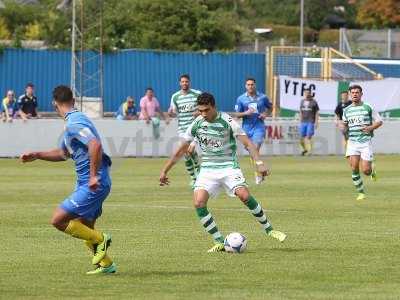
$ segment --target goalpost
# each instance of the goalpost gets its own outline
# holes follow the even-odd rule
[[[367,66],[369,61],[368,60],[354,59],[330,47],[303,47],[303,48],[292,46],[275,46],[267,48],[266,58],[266,91],[273,103],[272,117],[277,117],[279,112],[279,101],[278,97],[279,83],[279,76],[284,75],[293,77],[327,81],[330,80],[342,81],[361,80],[370,80],[383,79],[382,75],[376,72]]]

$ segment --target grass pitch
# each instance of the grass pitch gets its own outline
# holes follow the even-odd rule
[[[202,229],[191,204],[192,193],[188,185],[188,178],[181,162],[171,173],[171,186],[164,188],[158,186],[159,170],[166,159],[114,159],[112,192],[105,204],[97,227],[113,234],[113,243],[110,252],[118,266],[118,273],[110,276],[88,276],[84,273],[91,268],[89,254],[82,242],[55,230],[48,223],[53,210],[72,190],[74,185],[74,169],[71,161],[63,163],[34,162],[23,166],[16,160],[0,159],[1,184],[0,209],[0,262],[1,266],[0,291],[1,299],[165,299],[398,299],[400,294],[400,274],[399,261],[400,237],[399,156],[382,156],[377,159],[379,180],[375,183],[364,177],[368,200],[356,202],[349,168],[343,157],[276,157],[268,159],[272,169],[272,175],[263,186],[255,186],[247,159],[242,159],[241,163],[253,194],[262,204],[275,228],[288,233],[287,241],[281,244],[265,236],[259,225],[240,201],[221,194],[218,199],[209,201],[209,206],[223,234],[238,230],[248,237],[248,252],[239,255],[223,253],[209,254],[205,252],[212,244],[212,240]]]

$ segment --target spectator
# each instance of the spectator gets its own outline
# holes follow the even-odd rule
[[[318,126],[319,120],[319,107],[317,102],[314,98],[312,94],[311,90],[307,89],[304,94],[305,98],[301,100],[300,107],[300,124],[299,128],[300,138],[300,144],[302,148],[302,155],[311,155],[312,149],[312,138],[314,134],[315,130]]]
[[[6,122],[12,122],[13,120],[16,116],[18,109],[17,103],[16,101],[14,92],[12,90],[8,90],[6,96],[3,100],[1,106],[0,111],[3,115],[3,121]]]
[[[129,96],[128,96],[125,102],[121,104],[117,112],[116,113],[116,118],[119,120],[136,120],[138,119],[137,114],[137,109],[133,97]]]
[[[160,134],[159,130],[160,122],[160,118],[164,119],[168,125],[169,123],[169,117],[161,111],[160,105],[157,99],[154,95],[154,90],[150,87],[146,89],[145,95],[141,98],[140,103],[140,109],[141,109],[139,117],[140,120],[145,120],[148,125],[151,120],[153,127],[153,134],[155,138],[158,138]]]
[[[25,94],[20,96],[18,100],[19,115],[23,120],[27,120],[29,118],[38,118],[37,109],[37,99],[35,95],[34,97],[34,86],[32,83],[28,83],[25,90]]]

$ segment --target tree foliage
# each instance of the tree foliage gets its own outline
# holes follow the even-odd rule
[[[85,24],[89,27],[99,20],[92,13],[99,8],[99,3],[103,2],[103,44],[106,50],[132,48],[141,48],[192,51],[206,50],[210,51],[221,50],[233,50],[238,43],[249,42],[254,39],[253,27],[277,27],[271,38],[277,39],[297,34],[300,19],[300,0],[144,0],[83,0]],[[21,39],[43,39],[51,48],[69,48],[71,44],[71,23],[72,15],[71,8],[61,11],[56,8],[61,0],[41,0],[39,5],[18,5],[15,1],[7,0],[5,9],[0,9],[0,38],[13,38],[15,47],[19,45]],[[326,26],[327,16],[334,15],[346,20],[348,28],[359,25],[371,27],[400,26],[400,0],[361,0],[357,1],[339,0],[305,0],[305,25],[307,29],[306,39],[310,42],[316,42],[319,31]],[[89,47],[96,48],[100,40],[98,29],[85,32]]]
[[[394,27],[400,26],[400,0],[363,0],[360,5],[357,16],[357,20],[360,25],[365,26],[371,28]]]

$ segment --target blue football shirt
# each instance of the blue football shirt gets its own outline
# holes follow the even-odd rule
[[[235,107],[235,112],[246,112],[249,108],[253,108],[255,111],[254,113],[248,116],[243,117],[242,127],[245,131],[249,131],[258,128],[265,128],[264,121],[258,117],[263,113],[272,107],[272,105],[266,95],[257,91],[255,96],[253,97],[247,94],[247,92],[238,97]]]
[[[69,153],[75,164],[78,185],[87,184],[90,178],[90,159],[88,151],[88,144],[91,140],[95,139],[101,143],[101,139],[97,131],[90,119],[82,113],[76,110],[72,110],[65,115],[66,123],[62,142],[61,143],[61,148]],[[97,174],[100,178],[100,182],[106,184],[110,183],[108,170],[111,165],[111,160],[109,156],[103,152],[102,157],[102,164]]]

